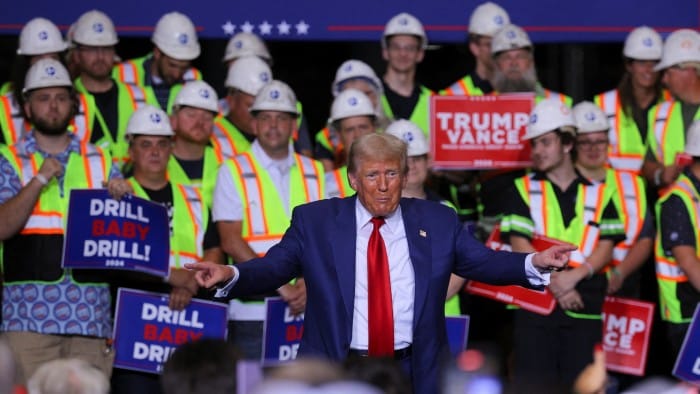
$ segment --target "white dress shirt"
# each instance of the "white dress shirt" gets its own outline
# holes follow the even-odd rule
[[[380,227],[380,232],[385,244],[388,258],[394,322],[394,349],[401,349],[409,346],[412,342],[413,333],[412,329],[415,292],[415,275],[409,255],[409,250],[400,205],[397,210],[385,218],[385,224]],[[367,249],[370,236],[373,230],[372,216],[358,199],[355,209],[357,228],[355,263],[355,293],[353,313],[352,336],[350,347],[354,349],[368,349],[368,286]]]

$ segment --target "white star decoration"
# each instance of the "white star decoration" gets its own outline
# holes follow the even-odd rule
[[[277,26],[278,30],[280,35],[289,35],[290,31],[291,25],[289,24],[284,20],[279,24]]]
[[[297,35],[306,35],[308,34],[308,30],[310,27],[309,25],[302,20],[297,25],[296,23],[295,27],[297,31]]]
[[[230,20],[227,20],[225,24],[221,26],[224,31],[224,34],[229,35],[233,35],[236,27],[236,25],[232,24]]]
[[[248,33],[252,33],[254,29],[254,25],[252,25],[249,21],[245,21],[243,25],[240,26],[241,30],[244,32]]]
[[[258,24],[254,24],[247,20],[237,25],[233,24],[231,20],[227,20],[221,27],[225,35],[230,36],[234,35],[234,34],[238,28],[241,32],[252,33],[257,29],[260,35],[266,36],[270,36],[276,33],[281,36],[288,36],[293,34],[297,36],[308,35],[311,26],[302,19],[295,24],[287,22],[287,20],[283,20],[277,24],[272,23],[267,20],[265,20]]]
[[[258,26],[260,31],[260,34],[263,35],[269,35],[271,34],[271,30],[273,26],[266,21],[262,21],[264,22]]]

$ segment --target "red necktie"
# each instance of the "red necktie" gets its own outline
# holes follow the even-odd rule
[[[368,274],[368,329],[369,345],[368,352],[369,356],[394,356],[394,331],[391,286],[387,253],[384,241],[378,229],[385,223],[384,217],[375,217],[370,220],[374,226],[369,240],[367,252]]]

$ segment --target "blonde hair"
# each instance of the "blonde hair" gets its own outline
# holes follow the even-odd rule
[[[401,173],[404,175],[408,172],[407,155],[407,144],[402,140],[392,135],[384,133],[372,133],[361,137],[354,141],[350,148],[348,163],[348,173],[355,174],[360,165],[360,162],[365,160],[384,161],[398,160],[400,164]]]

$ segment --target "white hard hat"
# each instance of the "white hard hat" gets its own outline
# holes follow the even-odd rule
[[[660,35],[653,29],[647,26],[642,26],[636,28],[629,33],[625,41],[623,52],[624,56],[631,59],[644,60],[658,60],[661,58],[663,49],[663,41]]]
[[[174,135],[168,115],[161,109],[149,104],[145,104],[132,113],[127,124],[126,131],[126,136],[133,135],[169,136]]]
[[[66,68],[57,60],[49,58],[43,58],[30,67],[25,77],[25,83],[22,92],[25,93],[35,89],[51,87],[72,87],[72,81]]]
[[[278,80],[274,80],[264,86],[256,96],[253,104],[250,109],[250,113],[254,113],[260,111],[277,111],[290,113],[297,116],[299,115],[296,104],[296,97],[292,89],[284,82]]]
[[[214,113],[218,113],[218,98],[216,93],[212,87],[206,82],[199,80],[186,82],[175,97],[174,106],[186,106],[203,109]]]
[[[494,35],[491,42],[491,51],[494,56],[498,53],[509,50],[525,48],[532,48],[532,43],[527,33],[521,27],[511,24],[509,24],[498,30]]]
[[[663,51],[661,61],[655,66],[654,70],[659,71],[667,68],[676,65],[686,62],[700,62],[700,34],[693,30],[687,29],[681,29],[675,31],[668,36],[663,47]]]
[[[30,56],[61,52],[67,49],[67,44],[63,39],[59,30],[55,24],[47,19],[38,17],[31,20],[22,28],[19,39],[19,46],[17,50],[17,54]]]
[[[568,105],[556,98],[549,98],[541,101],[534,107],[531,113],[526,133],[523,137],[524,140],[532,139],[558,129],[568,132],[575,136],[576,130],[576,123],[572,112]]]
[[[600,107],[589,101],[584,101],[576,105],[572,109],[576,124],[578,134],[587,133],[603,131],[606,132],[610,129],[610,124],[606,115]]]
[[[369,98],[362,92],[356,89],[347,89],[340,93],[334,100],[331,107],[331,114],[330,121],[333,122],[343,119],[356,116],[375,116],[375,110]]]
[[[263,40],[255,34],[246,32],[240,32],[235,35],[229,40],[225,50],[225,54],[222,61],[226,62],[235,59],[250,56],[256,56],[269,61],[273,60]]]
[[[335,97],[340,93],[342,84],[347,81],[353,79],[361,78],[366,80],[375,86],[377,89],[379,97],[383,92],[383,87],[381,81],[371,67],[364,62],[359,60],[352,59],[344,62],[341,65],[337,70],[334,81],[332,85],[332,93]]]
[[[384,132],[394,136],[406,142],[407,146],[407,156],[418,156],[426,154],[429,152],[429,148],[427,140],[422,130],[414,123],[408,120],[402,119],[393,122],[386,128]]]
[[[469,25],[468,29],[469,33],[492,37],[499,29],[511,23],[508,13],[500,6],[491,2],[486,2],[478,6],[472,13],[469,20]]]
[[[428,42],[427,37],[422,24],[417,18],[410,14],[403,12],[391,18],[386,25],[384,31],[382,39],[382,45],[385,49],[387,46],[387,38],[394,35],[411,35],[419,37],[421,40],[421,48],[426,49]]]
[[[71,40],[77,44],[93,46],[112,46],[118,43],[117,34],[113,22],[107,15],[100,11],[96,10],[92,10],[81,15],[79,19],[75,22],[72,34]]]
[[[200,54],[200,47],[195,27],[191,20],[184,14],[177,12],[171,12],[162,16],[157,23],[152,38],[152,42],[166,55],[174,59],[187,61],[196,59]]]
[[[251,95],[255,96],[265,84],[269,83],[273,78],[271,68],[261,59],[254,56],[247,56],[239,59],[230,66],[228,72],[225,83],[225,87],[237,89]]]
[[[688,129],[687,134],[685,147],[684,152],[694,157],[700,157],[700,120],[697,120],[692,123]]]

